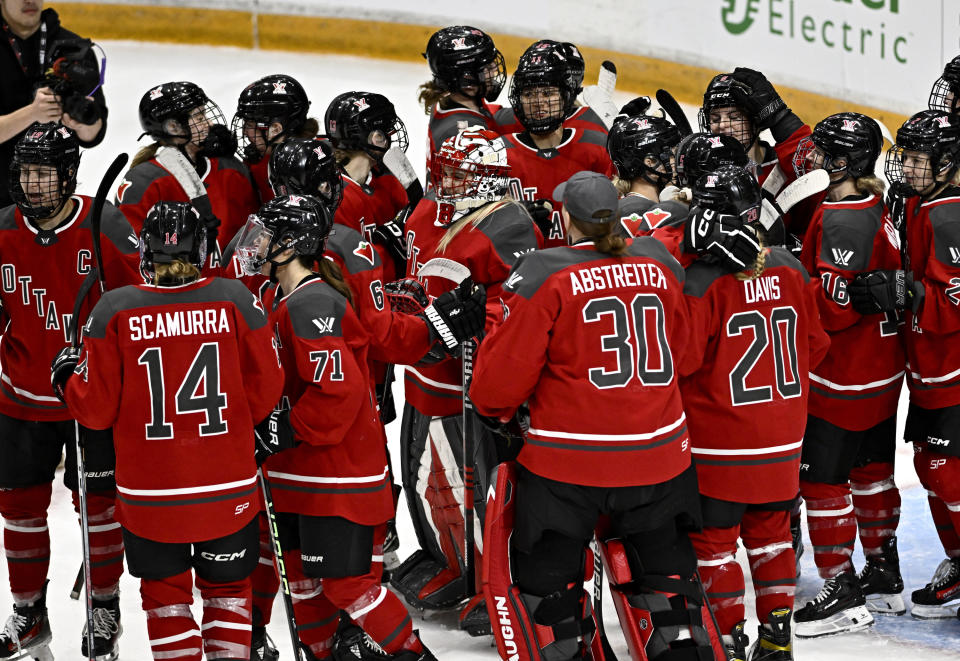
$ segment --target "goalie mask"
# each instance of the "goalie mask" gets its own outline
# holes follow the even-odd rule
[[[495,46],[492,38],[481,30],[468,26],[450,26],[437,31],[430,37],[424,56],[427,60],[436,84],[446,91],[463,94],[478,103],[482,100],[496,101],[506,82],[506,71],[503,56]]]
[[[793,159],[793,166],[798,178],[816,169],[822,169],[831,175],[831,184],[838,184],[850,177],[857,178],[872,174],[881,149],[883,140],[880,128],[876,121],[865,115],[853,112],[843,112],[828,117],[817,124],[810,136],[801,140]],[[837,162],[842,158],[842,164]],[[838,174],[842,176],[834,178]]]
[[[217,104],[210,100],[201,88],[192,82],[172,82],[159,85],[147,91],[141,99],[139,106],[139,117],[143,132],[140,137],[148,135],[162,144],[175,144],[180,146],[190,143],[202,148],[212,125],[226,126],[226,121],[221,110]]]
[[[678,186],[690,188],[699,177],[724,165],[734,165],[747,168],[750,162],[740,142],[730,136],[705,133],[694,133],[680,140],[675,153],[675,176]]]
[[[497,201],[506,195],[509,181],[509,168],[506,148],[502,138],[496,133],[478,126],[472,126],[445,140],[432,161],[432,177],[439,209],[439,222],[446,224],[452,223],[471,211],[489,202]]]
[[[277,197],[263,205],[257,213],[250,216],[238,240],[236,251],[242,271],[248,275],[260,274],[264,265],[270,263],[269,276],[272,281],[276,281],[276,267],[285,265],[300,256],[314,261],[322,256],[332,227],[332,216],[323,203],[314,196],[288,195]],[[280,257],[289,250],[289,256]]]
[[[327,140],[300,138],[290,138],[276,147],[271,154],[268,166],[269,181],[275,195],[312,195],[317,197],[327,206],[331,213],[335,212],[342,199],[343,191],[343,181],[335,160],[332,145]]]
[[[79,142],[74,132],[58,123],[34,123],[29,127],[15,147],[10,167],[9,185],[11,198],[25,217],[33,219],[45,219],[54,217],[60,212],[75,190],[80,159]]]
[[[207,245],[206,228],[196,209],[188,203],[182,202],[162,201],[153,205],[147,213],[140,236],[139,248],[141,273],[150,283],[156,280],[156,264],[170,264],[179,259],[192,265],[202,271],[207,255]],[[156,281],[161,285],[182,284],[181,280],[175,281]]]
[[[895,194],[908,197],[920,195],[926,198],[951,182],[956,174],[960,152],[960,125],[956,117],[939,110],[924,110],[914,115],[901,126],[897,133],[895,145],[888,151],[885,162],[885,173]]]
[[[618,118],[607,135],[607,150],[620,178],[627,181],[642,178],[659,189],[667,185],[673,178],[674,151],[681,139],[680,133],[675,126],[663,118],[643,115]]]

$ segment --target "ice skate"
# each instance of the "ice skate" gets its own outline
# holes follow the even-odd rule
[[[726,634],[722,635],[722,641],[727,657],[728,661],[746,661],[747,658],[746,653],[749,642],[749,638],[744,632],[746,621],[744,620],[733,627],[730,634]]]
[[[15,606],[13,614],[8,618],[0,633],[0,659],[21,660],[34,659],[38,661],[53,661],[54,657],[49,647],[52,638],[45,601],[46,593],[46,583],[40,598],[34,603],[23,606]]]
[[[267,633],[264,626],[254,626],[252,630],[251,657],[251,661],[279,661],[279,652],[272,640]]]
[[[960,558],[944,559],[938,567],[931,580],[924,588],[912,592],[912,599],[911,616],[922,619],[948,619],[956,616],[960,602]]]
[[[120,622],[119,595],[103,600],[93,599],[94,650],[93,661],[116,661],[119,655],[118,646],[118,639],[122,632]],[[83,630],[81,642],[81,654],[84,659],[88,659],[87,625]]]
[[[869,556],[865,566],[858,576],[859,583],[866,599],[866,605],[868,610],[874,613],[897,615],[903,615],[906,611],[906,606],[902,595],[904,586],[899,567],[899,560],[895,536],[883,542],[880,555]]]
[[[866,601],[854,571],[847,571],[827,580],[818,595],[794,614],[796,637],[804,638],[815,637],[861,630],[871,626],[875,620],[866,607]]]
[[[359,627],[351,623],[339,629],[333,650],[333,661],[437,661],[430,651],[425,648],[422,652],[418,653],[407,650],[403,650],[394,654],[387,653],[381,648]]]
[[[792,651],[791,622],[792,609],[786,608],[779,608],[770,612],[767,624],[761,624],[758,628],[758,639],[750,649],[749,661],[793,661]]]

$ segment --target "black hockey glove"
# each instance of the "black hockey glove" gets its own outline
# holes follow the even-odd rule
[[[749,68],[737,67],[731,75],[738,82],[743,84],[733,86],[732,90],[735,102],[750,113],[752,120],[757,131],[773,127],[790,111],[771,83],[767,79],[763,73]]]
[[[268,457],[281,451],[295,447],[294,431],[290,421],[289,410],[285,409],[281,410],[275,409],[265,419],[255,426],[255,459],[258,466],[262,465]]]
[[[201,154],[208,157],[236,157],[238,146],[237,138],[231,130],[222,124],[214,124],[209,127],[208,133],[201,146]]]
[[[421,283],[412,277],[401,280],[385,283],[384,288],[384,294],[392,311],[413,315],[421,314],[430,303],[429,299]]]
[[[548,200],[542,199],[532,201],[524,200],[522,204],[533,220],[536,225],[539,229],[544,238],[548,237],[552,228],[552,222],[551,217],[553,210],[552,203]]]
[[[377,226],[372,233],[372,242],[378,245],[384,246],[395,264],[395,273],[402,274],[405,272],[407,263],[407,248],[402,226],[393,220]]]
[[[514,460],[522,447],[525,436],[530,426],[530,412],[526,405],[521,405],[510,420],[503,422],[498,418],[476,414],[481,423],[493,432],[493,438],[497,451],[497,463]]]
[[[447,353],[452,356],[460,356],[461,344],[479,334],[484,329],[486,294],[484,286],[467,278],[458,287],[439,296],[425,310],[423,314],[433,332],[442,342]]]
[[[51,365],[51,386],[56,396],[63,402],[65,402],[64,393],[68,380],[74,373],[80,357],[81,349],[70,346],[62,349],[55,357]]]
[[[848,285],[847,290],[853,308],[861,314],[876,314],[888,311],[909,309],[918,310],[925,294],[922,283],[914,282],[911,276],[903,270],[877,270],[858,274]]]
[[[639,96],[626,103],[620,110],[620,115],[629,116],[645,115],[650,108],[652,104],[650,97],[646,96]]]
[[[684,228],[684,252],[706,252],[713,256],[729,271],[736,272],[750,268],[754,263],[761,249],[761,245],[752,230],[746,227],[734,216],[695,206],[691,210]]]

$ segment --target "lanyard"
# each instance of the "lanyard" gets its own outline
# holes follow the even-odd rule
[[[8,24],[4,23],[3,28],[6,34],[11,47],[24,74],[28,74],[27,67],[23,61],[22,52],[19,39],[12,32]],[[39,51],[39,68],[41,75],[45,67],[45,61],[47,42],[47,26],[46,22],[41,22],[40,33],[41,31]]]

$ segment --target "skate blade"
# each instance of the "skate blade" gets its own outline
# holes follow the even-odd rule
[[[873,625],[875,620],[865,606],[857,606],[842,611],[822,620],[803,622],[795,622],[794,629],[795,636],[799,638],[813,638],[863,630]]]
[[[903,597],[899,594],[878,594],[866,596],[866,606],[869,611],[876,614],[901,616],[906,613],[906,606]]]
[[[39,647],[33,647],[28,650],[24,650],[17,656],[9,658],[9,661],[31,660],[40,661],[54,661],[54,657],[47,644],[44,644]]]
[[[923,605],[913,603],[911,607],[911,616],[918,619],[953,619],[957,617],[958,608],[960,601],[954,600],[941,605]]]

